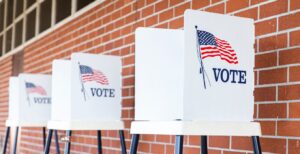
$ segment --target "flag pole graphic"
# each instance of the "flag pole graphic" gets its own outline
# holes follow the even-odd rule
[[[30,100],[27,88],[26,83],[28,82],[24,81],[25,83],[26,94],[27,98],[26,96],[28,103],[28,105],[31,106]]]
[[[79,76],[82,88],[81,87],[81,92],[82,92],[84,96],[84,100],[86,101],[86,96],[84,84],[83,84],[81,72],[80,64],[78,61],[79,71]]]
[[[201,66],[200,65],[200,69],[199,73],[202,74],[203,79],[204,89],[206,89],[206,84],[204,70],[205,72],[203,63],[202,58],[202,56],[199,45],[199,41],[197,25],[195,25],[196,33],[196,45],[198,58]]]

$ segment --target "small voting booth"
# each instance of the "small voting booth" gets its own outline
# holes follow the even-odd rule
[[[44,135],[45,137],[45,128],[50,117],[51,103],[51,75],[37,74],[19,74],[19,77],[10,77],[9,82],[9,112],[8,119],[6,122],[7,129],[4,147],[2,152],[5,153],[10,129],[12,127],[16,127],[16,133],[13,153],[16,153],[17,138],[18,132],[19,127],[42,127]]]
[[[121,71],[121,58],[117,56],[100,55],[81,53],[75,53],[71,55],[71,60],[54,60],[52,68],[52,96],[53,100],[52,104],[51,119],[48,124],[49,134],[47,144],[45,151],[48,154],[51,141],[51,136],[52,130],[67,130],[67,137],[66,141],[65,152],[69,153],[70,147],[69,139],[72,130],[97,130],[98,134],[98,149],[101,154],[101,130],[119,130],[122,149],[122,153],[126,153],[125,141],[123,132],[124,126],[123,122],[121,119],[121,96],[122,98],[121,89],[122,84]]]
[[[156,28],[137,28],[135,38],[136,42],[135,69],[136,76],[135,109],[135,120],[131,126],[131,134],[133,134],[131,152],[136,153],[138,144],[139,134],[151,134],[176,135],[176,153],[182,153],[183,135],[197,135],[201,136],[202,144],[201,149],[202,153],[207,153],[207,135],[234,136],[252,136],[253,140],[255,153],[261,153],[258,136],[261,136],[260,123],[253,122],[254,106],[254,98],[253,94],[254,88],[254,21],[251,19],[198,11],[188,10],[184,13],[184,30],[154,29]]]

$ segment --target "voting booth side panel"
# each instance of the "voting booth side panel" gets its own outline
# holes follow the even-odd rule
[[[55,60],[53,61],[52,70],[52,97],[51,120],[56,121],[70,121],[71,119],[71,61],[69,60]]]
[[[135,35],[136,46],[135,61],[135,120],[169,120],[182,119],[183,109],[183,66],[184,36],[182,30],[174,30],[150,28],[137,28]]]
[[[121,99],[122,95],[121,90],[122,83],[121,72],[121,68],[122,66],[120,57],[115,56],[101,55],[90,54],[82,53],[75,53],[71,55],[72,66],[71,67],[72,71],[71,88],[71,95],[72,107],[71,116],[72,120],[77,121],[120,121],[121,119]]]
[[[23,123],[32,123],[44,125],[50,119],[51,101],[51,75],[33,74],[21,74],[19,75],[20,97],[20,121]]]
[[[19,81],[18,77],[10,77],[9,82],[9,111],[8,120],[14,121],[18,121],[19,119],[19,108],[20,110],[19,97],[20,93],[19,92]]]
[[[189,120],[220,121],[226,121],[249,122],[253,120],[254,108],[254,98],[253,94],[254,88],[254,23],[252,19],[249,19],[199,11],[187,10],[184,15],[185,42],[184,69],[184,119]]]

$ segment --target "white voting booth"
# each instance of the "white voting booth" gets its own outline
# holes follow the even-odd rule
[[[9,82],[9,114],[8,119],[6,122],[6,126],[18,126],[22,127],[26,126],[31,127],[46,127],[47,123],[50,118],[51,102],[51,75],[35,74],[21,74],[17,77],[10,77]]]
[[[10,77],[9,82],[9,111],[8,118],[6,122],[6,128],[7,126],[6,134],[4,142],[3,150],[3,154],[5,154],[6,150],[11,127],[16,127],[15,134],[14,144],[13,148],[12,153],[16,153],[17,144],[19,127],[43,127],[43,140],[45,143],[45,128],[50,117],[51,103],[51,75],[37,74],[19,74],[18,77]]]
[[[187,10],[184,15],[184,30],[177,30],[150,28],[137,28],[135,36],[136,43],[135,68],[136,75],[135,80],[135,120],[131,126],[131,134],[154,134],[177,135],[223,135],[246,136],[261,136],[260,123],[253,122],[254,106],[254,98],[253,94],[254,88],[254,21],[251,19],[198,11]],[[136,152],[136,147],[131,148]]]
[[[120,57],[103,55],[97,55],[80,53],[76,53],[71,55],[71,60],[53,60],[53,71],[52,94],[53,100],[52,107],[51,120],[48,124],[48,128],[68,130],[95,130],[103,128],[104,129],[117,129],[115,130],[123,129],[123,123],[121,120],[121,61]]]
[[[52,97],[53,99],[52,104],[51,119],[48,123],[48,128],[51,130],[67,130],[67,137],[71,137],[71,130],[97,130],[98,134],[98,150],[101,151],[101,134],[100,130],[119,130],[122,149],[122,153],[126,152],[125,142],[123,133],[124,125],[123,121],[121,119],[121,96],[122,98],[121,89],[122,84],[121,71],[122,66],[121,62],[121,58],[117,56],[88,54],[86,53],[75,53],[71,55],[71,60],[54,60],[52,68]],[[45,149],[45,153],[49,153],[49,149],[51,141],[51,134],[47,140],[47,144]],[[66,142],[65,151],[70,152],[70,141]]]

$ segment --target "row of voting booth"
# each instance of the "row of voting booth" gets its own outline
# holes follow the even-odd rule
[[[135,119],[131,124],[130,132],[132,135],[130,153],[133,154],[137,153],[139,138],[141,134],[176,135],[175,154],[181,154],[183,150],[183,141],[184,135],[196,135],[201,137],[201,153],[207,153],[207,135],[230,136],[251,136],[255,154],[261,153],[259,138],[261,134],[260,123],[253,122],[254,104],[254,98],[253,94],[254,88],[254,22],[250,19],[197,11],[187,10],[184,15],[184,30],[178,30],[147,28],[138,28],[135,33]],[[121,57],[117,56],[80,53],[73,53],[70,60],[54,60],[52,64],[52,75],[34,74],[21,74],[17,77],[11,77],[9,81],[9,116],[6,122],[7,129],[3,152],[5,154],[11,127],[17,127],[14,145],[12,153],[16,154],[18,127],[43,127],[44,153],[49,153],[53,131],[55,136],[56,153],[59,153],[57,130],[66,130],[65,145],[65,153],[70,153],[71,139],[72,130],[97,130],[98,148],[98,153],[102,153],[101,130],[119,130],[121,150],[123,154],[127,153],[124,135],[124,124],[121,118],[122,104],[122,66]],[[46,127],[48,130],[47,139],[45,133]]]

